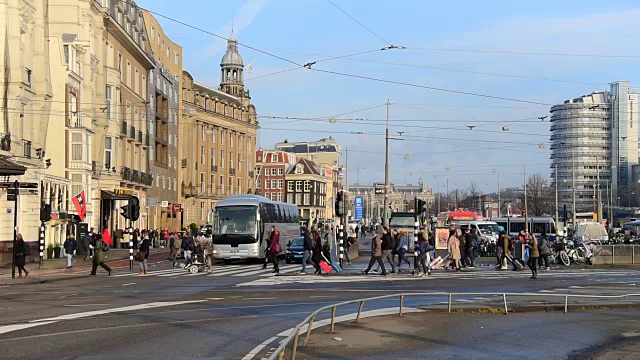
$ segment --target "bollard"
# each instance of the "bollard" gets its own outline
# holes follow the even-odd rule
[[[355,322],[356,323],[360,322],[359,321],[360,316],[364,305],[364,300],[360,302],[359,308]]]
[[[403,307],[404,299],[404,295],[400,295],[400,299],[399,316],[402,317],[403,315]]]
[[[452,296],[450,293],[448,296],[448,311],[449,315],[451,312],[451,308]]]
[[[564,310],[565,315],[568,311],[568,295],[565,295]]]
[[[295,360],[296,359],[296,355],[298,343],[299,333],[300,329],[298,326],[296,329],[296,334],[294,338],[292,351],[290,359],[293,360]]]
[[[304,347],[306,347],[309,339],[310,338],[310,334],[312,329],[313,323],[315,319],[316,315],[314,314],[310,320],[308,324],[308,327],[307,332],[303,346]]]
[[[612,265],[615,265],[615,245],[612,245]]]
[[[284,360],[285,351],[284,347],[283,349],[278,356],[278,360]]]
[[[503,301],[504,303],[505,315],[509,314],[508,313],[508,308],[506,298],[506,294],[503,294]]]
[[[330,333],[334,333],[335,325],[335,318],[336,310],[336,306],[335,304],[332,308],[331,323]]]

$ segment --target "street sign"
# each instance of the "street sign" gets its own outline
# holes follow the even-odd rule
[[[363,218],[363,207],[364,209],[363,198],[360,196],[356,196],[355,199],[355,220],[362,220]]]
[[[182,209],[181,204],[172,204],[172,212],[182,212]]]
[[[169,203],[168,201],[162,201],[161,203],[161,207],[166,208],[168,207]]]
[[[383,195],[385,194],[385,190],[384,185],[376,185],[375,190],[375,195]]]
[[[40,184],[36,183],[22,183],[18,182],[18,187],[22,189],[38,189]],[[14,182],[1,182],[0,184],[0,188],[5,188],[9,189],[10,188],[14,188]]]
[[[147,200],[147,206],[152,207],[157,207],[158,205],[158,198],[156,197],[148,197]]]
[[[16,194],[16,189],[10,188],[6,190],[7,194],[7,200],[10,201],[16,201],[16,195],[22,195],[22,196],[27,195],[38,195],[39,192],[37,188],[35,189],[18,189],[18,193]]]

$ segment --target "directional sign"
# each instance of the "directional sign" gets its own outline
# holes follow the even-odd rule
[[[18,183],[18,187],[22,189],[37,189],[39,188],[39,184],[37,183]],[[0,184],[0,188],[14,188],[14,182],[1,182]]]
[[[363,199],[361,196],[357,196],[356,198],[355,196],[355,220],[362,220],[363,218]]]
[[[16,190],[12,188],[8,188],[10,189],[7,189],[7,201],[16,201],[16,195],[38,195],[38,189],[18,189],[18,194],[16,194]]]
[[[385,193],[385,189],[384,185],[376,185],[375,190],[375,195],[384,195]]]

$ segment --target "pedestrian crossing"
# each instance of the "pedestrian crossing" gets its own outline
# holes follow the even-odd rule
[[[212,272],[203,271],[193,274],[180,266],[174,269],[150,270],[146,277],[153,276],[162,278],[193,277],[223,277],[227,276],[234,277],[246,277],[250,276],[271,277],[275,275],[271,266],[265,269],[262,268],[262,265],[226,265],[222,266],[214,266]],[[293,264],[289,265],[280,265],[280,274],[295,274],[300,272],[301,268],[301,264]],[[115,274],[111,277],[129,277],[140,276],[137,272]],[[307,271],[311,272],[313,268],[309,266]]]
[[[262,278],[235,285],[239,287],[252,286],[267,286],[297,284],[347,283],[362,282],[420,281],[425,282],[436,280],[465,280],[470,281],[505,280],[517,280],[528,281],[530,275],[529,271],[505,271],[485,270],[483,271],[470,271],[456,272],[434,271],[429,277],[420,277],[405,273],[386,276],[381,276],[371,273],[367,276],[360,274],[348,274],[336,276],[295,276]],[[632,281],[640,282],[640,271],[634,270],[551,270],[538,273],[538,280],[543,282],[545,278],[568,278],[572,279],[581,278],[596,282],[600,280],[610,282],[612,278],[620,277],[626,283]]]

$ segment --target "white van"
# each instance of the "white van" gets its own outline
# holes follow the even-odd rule
[[[575,238],[580,239],[586,241],[590,240],[607,241],[609,240],[608,234],[603,224],[596,222],[581,222],[577,224],[575,231]]]
[[[456,221],[451,223],[464,230],[468,228],[469,229],[475,229],[480,239],[485,239],[492,243],[496,243],[498,239],[499,235],[499,227],[497,223],[492,221],[472,220],[474,221]]]

